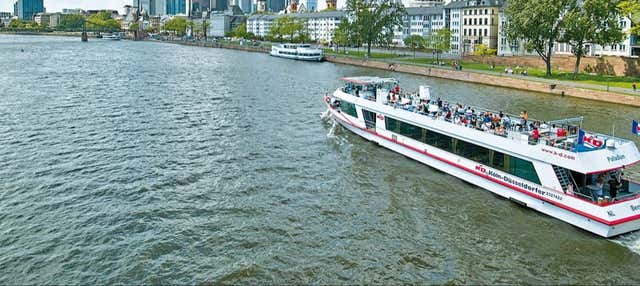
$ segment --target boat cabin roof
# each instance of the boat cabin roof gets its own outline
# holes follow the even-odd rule
[[[378,84],[387,83],[397,83],[397,80],[393,78],[368,77],[365,76],[361,77],[345,77],[341,79],[344,80],[344,81],[363,85]]]
[[[282,47],[287,48],[311,48],[311,45],[309,44],[283,44]]]

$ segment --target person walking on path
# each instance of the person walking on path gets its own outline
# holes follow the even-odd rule
[[[633,82],[632,85],[632,89],[634,93],[637,89],[637,87],[636,82]]]

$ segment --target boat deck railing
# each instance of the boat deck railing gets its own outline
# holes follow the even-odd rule
[[[439,105],[432,100],[427,105],[421,105],[422,101],[416,93],[403,92],[397,95],[398,99],[394,101],[382,100],[385,105],[426,116],[436,120],[441,120],[455,124],[464,126],[505,138],[526,143],[532,145],[540,144],[572,152],[577,145],[579,127],[575,125],[559,124],[560,128],[553,125],[558,122],[569,123],[583,119],[580,117],[551,121],[547,123],[543,121],[530,118],[524,122],[521,116],[502,112],[502,118],[498,116],[498,121],[494,121],[493,117],[501,113],[488,109],[472,107],[468,105],[457,108],[456,104],[444,101]],[[342,88],[343,92],[376,102],[375,92],[371,90],[361,91],[357,94],[352,90],[348,91]],[[532,133],[532,125],[538,128],[539,134],[538,140],[534,140]],[[626,140],[614,137],[616,141],[625,142]],[[600,137],[612,137],[599,134],[595,134]],[[490,116],[489,122],[484,117],[488,115]],[[559,133],[557,129],[565,129]]]

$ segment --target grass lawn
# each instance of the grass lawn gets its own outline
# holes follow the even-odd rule
[[[573,80],[573,73],[564,71],[552,70],[552,76],[548,77],[544,74],[546,73],[544,69],[531,68],[525,68],[529,76],[550,79],[574,82],[588,84],[625,88],[631,89],[632,82],[640,83],[640,78],[635,77],[631,77],[596,75],[581,73],[578,74],[577,79]],[[496,65],[493,70],[486,64],[470,62],[462,62],[462,68],[464,69],[503,72],[508,67],[505,65]],[[414,58],[409,59],[403,59],[402,61],[409,63],[430,64],[434,64],[436,60],[429,58]],[[445,63],[444,66],[451,67],[452,60],[440,60]],[[514,74],[519,74],[522,68],[516,70],[516,67],[510,66],[514,71]]]
[[[324,49],[325,54],[341,55],[345,55],[353,57],[359,57],[364,58],[366,54],[366,50],[358,51],[351,51],[347,50],[346,53],[341,50],[337,52],[334,51],[330,49]],[[371,54],[371,58],[380,59],[396,58],[403,57],[403,55],[396,54],[390,53],[384,53],[372,52]]]

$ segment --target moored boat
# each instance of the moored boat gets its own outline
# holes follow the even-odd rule
[[[121,36],[119,34],[115,33],[105,36],[102,36],[102,39],[107,40],[117,41],[121,40]]]
[[[332,119],[349,130],[384,147],[440,170],[522,205],[536,210],[601,236],[610,237],[640,229],[640,185],[623,176],[624,168],[640,161],[640,152],[632,141],[608,135],[588,132],[582,129],[582,117],[545,121],[531,120],[526,112],[514,115],[431,98],[429,86],[421,86],[418,93],[403,92],[396,79],[372,77],[344,77],[345,85],[324,98]]]
[[[270,54],[273,56],[291,59],[310,61],[323,61],[323,50],[315,48],[308,44],[276,44],[272,46]]]

